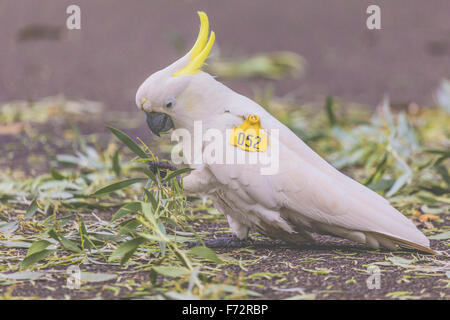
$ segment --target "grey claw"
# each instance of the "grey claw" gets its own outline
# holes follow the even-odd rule
[[[240,248],[249,246],[253,244],[252,240],[249,238],[245,240],[241,240],[233,236],[234,237],[223,237],[204,241],[205,246],[212,248]]]
[[[162,179],[166,177],[167,173],[167,170],[173,171],[177,171],[177,167],[172,164],[168,162],[160,161],[153,161],[149,162],[149,169],[156,175],[158,174],[158,170],[160,170],[160,176]],[[179,175],[176,178],[179,184],[180,182],[181,184],[181,179]]]

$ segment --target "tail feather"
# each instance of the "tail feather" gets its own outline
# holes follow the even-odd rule
[[[400,246],[408,248],[417,250],[431,254],[436,255],[439,253],[428,247],[409,241],[391,236],[384,234],[374,232],[378,239],[381,238],[388,240],[390,240],[394,243]]]

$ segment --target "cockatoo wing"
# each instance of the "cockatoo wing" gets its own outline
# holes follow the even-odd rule
[[[429,240],[417,229],[413,223],[397,210],[390,205],[388,201],[373,191],[335,169],[310,148],[289,129],[273,117],[261,107],[246,97],[241,96],[227,111],[240,119],[245,118],[252,114],[258,115],[261,120],[261,127],[268,130],[273,129],[279,129],[279,172],[273,175],[262,176],[259,170],[261,166],[249,164],[229,167],[225,170],[212,170],[224,184],[234,185],[235,190],[239,188],[251,199],[265,206],[278,209],[286,213],[286,219],[293,225],[299,224],[320,232],[324,232],[333,234],[375,247],[381,246],[390,248],[394,248],[396,244],[434,253],[429,247]]]

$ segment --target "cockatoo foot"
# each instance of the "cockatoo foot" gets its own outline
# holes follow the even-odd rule
[[[249,246],[253,244],[253,242],[251,238],[249,238],[242,240],[234,236],[230,237],[222,237],[210,240],[208,240],[204,241],[204,242],[207,247],[214,248],[238,248],[245,247]]]
[[[240,248],[249,246],[253,244],[253,240],[250,238],[246,238],[248,239],[241,240],[234,236],[230,237],[222,237],[214,239],[203,241],[203,242],[206,247],[213,248]],[[200,245],[198,246],[204,245],[200,242],[195,242],[197,243],[190,243],[188,244],[190,247]]]
[[[164,173],[163,173],[161,173],[161,177],[164,174],[165,176],[165,172],[167,170],[176,171],[177,169],[177,167],[168,162],[160,161],[152,161],[150,162],[149,163],[149,169],[155,174],[157,174],[158,169],[162,171],[164,171]]]
[[[153,174],[157,175],[159,170],[160,177],[163,179],[166,177],[167,173],[168,170],[172,171],[176,171],[177,167],[172,164],[168,162],[162,161],[153,161],[149,162],[149,168],[153,173]],[[181,178],[179,175],[175,177],[177,178],[178,183],[181,183]]]

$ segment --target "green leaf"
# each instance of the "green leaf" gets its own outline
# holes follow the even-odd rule
[[[331,127],[335,126],[337,123],[335,114],[333,108],[333,103],[334,105],[333,99],[331,96],[327,96],[326,100],[326,104],[325,104],[327,116]]]
[[[158,200],[156,200],[155,196],[153,191],[150,191],[146,189],[145,188],[144,193],[146,197],[145,198],[146,204],[149,200],[154,210],[156,210],[158,206]]]
[[[161,241],[159,242],[161,255],[163,258],[165,255],[166,247],[166,243],[165,241]],[[164,224],[160,221],[158,221],[158,227],[161,233],[165,236],[167,236],[166,230]]]
[[[137,167],[130,170],[135,171],[141,172],[148,176],[151,180],[152,181],[156,184],[158,183],[158,181],[155,175],[152,171],[147,168],[143,167]]]
[[[166,177],[165,176],[164,180],[169,181],[173,178],[184,173],[192,171],[194,169],[188,168],[181,168],[183,169],[179,169],[175,171],[174,171]]]
[[[439,164],[434,166],[436,170],[448,186],[450,186],[450,176],[448,171],[446,167],[442,165]]]
[[[104,242],[109,241],[118,240],[119,237],[114,233],[104,232],[91,232],[88,234],[96,239]]]
[[[124,256],[127,258],[125,261],[122,258],[121,264],[123,265],[131,256],[137,249],[140,245],[146,241],[144,238],[140,237],[133,239],[123,243],[117,247],[111,255],[109,259],[109,261],[111,261],[115,260]]]
[[[434,240],[445,240],[450,239],[450,231],[447,231],[442,233],[434,235],[433,235],[427,238]]]
[[[56,180],[63,180],[68,179],[65,176],[55,169],[53,168],[51,168],[50,171],[52,178]]]
[[[83,251],[74,243],[74,242],[59,234],[57,234],[55,230],[50,230],[48,233],[48,235],[59,242],[65,249],[79,253]]]
[[[448,150],[429,149],[424,151],[426,153],[440,155],[446,158],[450,158],[450,151]]]
[[[141,148],[138,144],[122,131],[112,127],[108,126],[106,127],[122,142],[132,151],[141,158],[145,158],[144,159],[148,158],[148,156]]]
[[[110,193],[124,188],[129,186],[138,182],[142,182],[147,180],[147,178],[131,178],[133,179],[128,179],[113,183],[96,191],[91,195],[98,195]]]
[[[67,249],[71,251],[78,252],[82,252],[82,250],[72,241],[68,239],[61,235],[60,236],[60,241],[63,246]]]
[[[141,225],[141,222],[134,218],[123,222],[119,225],[123,227],[119,230],[118,235],[122,235],[136,232],[136,228]]]
[[[113,216],[111,220],[112,221],[114,221],[130,213],[136,212],[140,210],[141,210],[141,203],[139,202],[132,202],[128,203],[119,208],[119,209]]]
[[[112,168],[116,176],[116,177],[120,177],[121,172],[121,168],[119,156],[119,151],[121,150],[116,150],[112,158]]]
[[[14,241],[4,240],[0,240],[0,245],[5,247],[12,248],[30,248],[31,244],[31,243],[23,241]]]
[[[375,191],[386,191],[391,188],[395,181],[390,179],[381,179],[375,182],[367,186],[371,189]]]
[[[222,263],[222,262],[218,257],[216,253],[211,249],[207,247],[202,246],[198,246],[189,250],[188,253],[202,258],[207,260],[218,264]]]
[[[75,140],[81,151],[85,152],[87,148],[86,141],[82,135],[81,136],[80,132],[76,126],[73,122],[69,120],[70,124],[72,130],[75,135]]]
[[[230,293],[239,293],[243,295],[247,295],[257,297],[262,295],[258,293],[249,289],[226,284],[212,284],[208,287],[208,291],[211,292],[218,291],[222,291]]]
[[[8,220],[0,211],[0,220],[7,222]],[[2,200],[1,198],[0,200]]]
[[[316,294],[299,294],[301,295],[297,295],[290,297],[284,299],[286,300],[315,300],[316,296]]]
[[[38,210],[37,200],[35,198],[31,203],[26,212],[25,217],[26,220],[32,218],[33,216]]]
[[[394,291],[396,292],[391,292],[386,294],[386,295],[384,296],[389,297],[395,298],[405,296],[412,294],[412,292],[410,291]]]
[[[85,272],[81,272],[80,275],[80,279],[81,281],[92,282],[102,282],[111,280],[117,278],[117,274],[101,273]]]
[[[32,243],[27,252],[26,256],[29,256],[37,252],[41,251],[45,249],[52,244],[52,243],[46,240],[39,240]]]
[[[37,252],[30,255],[25,258],[22,262],[21,267],[23,268],[27,268],[32,265],[44,259],[54,252],[56,250],[44,250]]]
[[[152,268],[154,271],[164,276],[173,277],[181,277],[186,275],[190,273],[190,270],[186,268],[182,267],[164,266],[157,266]]]
[[[153,183],[157,184],[158,182],[158,180],[155,174],[150,170],[146,168],[144,168],[143,171],[150,179],[150,180],[154,182]]]
[[[144,215],[145,218],[149,221],[150,221],[155,227],[157,223],[155,218],[154,216],[153,209],[151,204],[147,202],[141,202],[142,211]]]
[[[6,274],[0,274],[0,279],[20,280],[36,280],[44,276],[46,274],[43,272],[23,271],[22,272],[18,272]]]
[[[314,269],[301,268],[302,270],[310,273],[323,274],[328,274],[332,272],[332,270],[327,268],[314,267],[316,268]]]
[[[157,235],[145,233],[138,233],[138,235],[148,240],[148,241],[165,242],[169,240],[168,238],[163,238]]]
[[[387,258],[393,265],[400,266],[404,266],[413,264],[418,260],[416,259],[406,259],[402,257],[394,256],[393,257],[389,257]]]
[[[403,187],[407,181],[411,176],[411,172],[407,171],[407,172],[401,175],[395,182],[386,194],[386,195],[384,196],[389,197],[393,195]]]
[[[92,249],[96,249],[96,247],[94,243],[92,241],[89,236],[89,234],[85,224],[82,218],[80,217],[78,218],[79,222],[79,226],[80,236],[82,240],[81,244],[82,246],[82,250],[87,249],[91,250]]]
[[[17,222],[7,222],[9,223],[0,224],[0,233],[11,234],[15,232],[18,228],[19,227],[19,223]]]
[[[377,181],[384,171],[387,163],[388,158],[388,154],[386,153],[385,152],[381,161],[377,166],[374,172],[368,179],[368,180],[363,184],[367,186]]]

